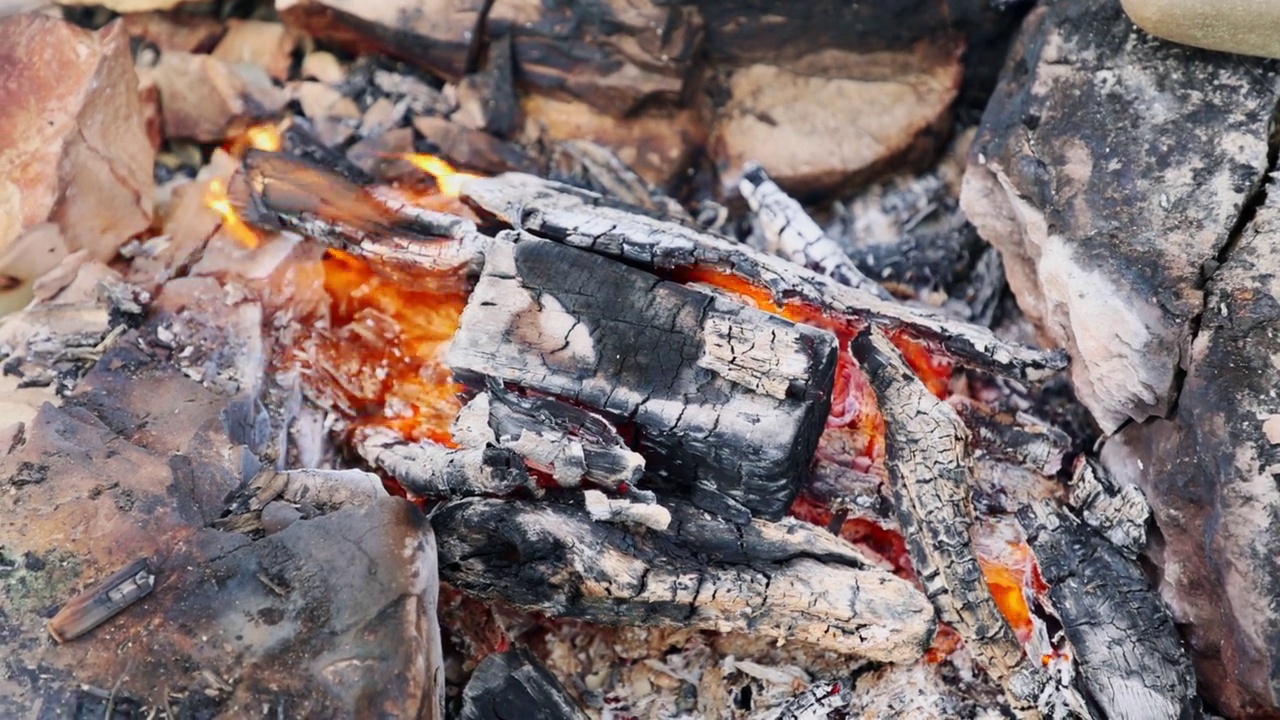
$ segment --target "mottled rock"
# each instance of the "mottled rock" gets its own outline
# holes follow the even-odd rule
[[[262,67],[274,79],[283,80],[287,77],[292,59],[292,54],[298,39],[294,31],[280,23],[254,20],[231,19],[227,22],[226,33],[213,51],[212,56],[229,64],[250,63]]]
[[[1212,3],[1195,0],[1121,0],[1121,4],[1134,23],[1153,35],[1175,42],[1212,50],[1274,58],[1280,58],[1280,34],[1276,30],[1280,25],[1280,4],[1263,0],[1218,0]]]
[[[1272,184],[1267,199],[1207,286],[1205,311],[1200,330],[1191,346],[1190,365],[1174,417],[1129,427],[1104,447],[1103,459],[1120,481],[1137,483],[1146,494],[1164,542],[1152,552],[1161,570],[1161,592],[1190,641],[1203,690],[1226,715],[1235,718],[1280,717],[1280,565],[1276,551],[1280,544],[1280,447],[1268,432],[1280,410],[1277,388],[1280,352],[1280,189]]]
[[[930,156],[949,127],[949,108],[958,91],[962,74],[960,41],[941,40],[921,42],[912,48],[869,53],[835,49],[822,50],[793,60],[752,64],[731,70],[724,81],[729,99],[717,110],[710,148],[726,195],[736,187],[745,164],[754,160],[781,186],[793,194],[825,193],[869,178],[893,164],[895,169]]]
[[[1201,270],[1215,261],[1267,166],[1267,139],[1280,88],[1274,64],[1182,48],[1148,37],[1125,19],[1119,4],[1106,0],[1069,0],[1040,7],[1029,16],[972,146],[961,204],[984,238],[1002,251],[1009,282],[1023,309],[1052,342],[1070,349],[1075,390],[1106,432],[1114,431],[1126,420],[1166,414],[1175,399],[1177,374],[1188,358],[1193,329],[1203,306]]]
[[[246,480],[245,451],[232,444],[226,424],[228,400],[139,350],[139,337],[130,333],[94,368],[64,409],[46,404],[27,426],[19,446],[0,461],[0,556],[37,559],[0,576],[0,609],[6,623],[0,642],[8,670],[0,680],[0,716],[19,718],[58,716],[84,703],[84,688],[105,688],[123,702],[146,708],[170,706],[186,717],[200,704],[202,717],[292,716],[361,717],[384,712],[397,717],[440,718],[443,684],[436,614],[435,542],[423,515],[407,501],[388,497],[309,520],[298,520],[262,541],[210,528],[229,492]],[[153,593],[81,638],[59,646],[46,640],[44,619],[78,591],[142,556],[150,559],[158,580]]]
[[[68,250],[89,250],[95,259],[109,259],[126,240],[149,227],[153,208],[153,150],[147,138],[136,76],[124,26],[116,21],[93,33],[52,17],[33,14],[0,18],[0,135],[0,254],[29,227],[48,220],[60,227]]]

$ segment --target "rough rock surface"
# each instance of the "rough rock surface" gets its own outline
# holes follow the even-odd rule
[[[435,610],[436,576],[434,539],[423,515],[407,501],[388,497],[294,524],[262,541],[207,527],[222,512],[224,499],[257,465],[244,446],[233,445],[227,431],[227,400],[138,349],[140,336],[128,332],[84,380],[63,409],[46,404],[0,457],[0,611],[6,660],[0,678],[0,715],[13,718],[110,716],[108,709],[170,707],[182,717],[310,716],[355,717],[387,712],[400,717],[436,718],[443,688]],[[48,641],[44,619],[79,591],[140,557],[149,557],[157,574],[157,590],[87,635],[61,646]]]
[[[127,33],[122,23],[114,22],[94,33],[48,16],[33,14],[0,18],[0,140],[0,253],[25,230],[48,219],[60,226],[68,250],[88,249],[95,258],[106,260],[133,235],[148,228],[153,210],[153,150],[147,138]]]
[[[866,178],[890,164],[926,157],[935,149],[949,123],[949,108],[961,84],[961,42],[922,41],[911,48],[867,53],[831,48],[790,60],[751,64],[730,71],[724,81],[729,98],[717,111],[710,149],[726,192],[736,187],[746,163],[756,161],[783,189],[800,194],[829,191]]]
[[[983,237],[1002,251],[1009,281],[1022,307],[1054,343],[1068,347],[1073,357],[1072,376],[1078,394],[1105,432],[1115,431],[1125,420],[1166,414],[1175,400],[1178,372],[1185,364],[1203,303],[1202,271],[1211,267],[1267,168],[1267,139],[1280,88],[1280,76],[1269,62],[1188,49],[1157,40],[1136,29],[1111,0],[1067,0],[1042,6],[1029,15],[972,147],[961,205]]]
[[[1272,184],[1265,202],[1208,284],[1203,322],[1191,348],[1190,367],[1174,417],[1128,428],[1104,448],[1103,459],[1121,481],[1134,482],[1143,488],[1163,537],[1163,547],[1153,558],[1162,568],[1161,592],[1190,639],[1203,691],[1230,717],[1280,717],[1280,514],[1280,404],[1276,380],[1280,365],[1280,189]]]

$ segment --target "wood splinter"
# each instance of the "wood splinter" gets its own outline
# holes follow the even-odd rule
[[[138,560],[116,572],[78,595],[63,606],[47,625],[48,632],[58,643],[64,643],[79,637],[100,625],[151,593],[154,589],[156,576],[147,558]]]
[[[1034,703],[1044,684],[1043,674],[1028,659],[992,596],[971,543],[971,529],[975,521],[971,496],[972,460],[967,429],[953,407],[936,398],[911,370],[887,337],[870,327],[853,339],[851,349],[876,391],[886,428],[886,463],[899,522],[915,570],[941,620],[956,629],[980,666],[995,680],[1004,683],[1012,698],[1023,703]]]

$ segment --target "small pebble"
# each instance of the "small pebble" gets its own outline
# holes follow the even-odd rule
[[[266,535],[271,535],[283,530],[298,520],[302,518],[301,512],[291,504],[279,501],[274,501],[265,505],[261,511],[261,524]]]
[[[1150,34],[1173,42],[1211,50],[1280,59],[1280,4],[1274,0],[1219,0],[1213,3],[1202,0],[1121,0],[1121,5],[1134,23]]]

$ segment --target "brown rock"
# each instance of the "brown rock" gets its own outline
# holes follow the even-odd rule
[[[905,163],[930,156],[949,126],[949,108],[959,89],[962,72],[960,42],[922,42],[910,49],[867,53],[830,49],[776,64],[753,64],[731,71],[725,81],[730,98],[716,113],[711,149],[726,194],[732,194],[746,162],[758,162],[778,184],[794,194],[824,193],[870,179],[891,165],[898,170]]]
[[[1137,484],[1145,492],[1164,542],[1152,555],[1162,571],[1160,589],[1191,644],[1203,690],[1229,718],[1280,718],[1280,566],[1275,548],[1280,547],[1280,448],[1271,435],[1280,406],[1276,393],[1277,359],[1280,355],[1280,202],[1272,183],[1265,203],[1206,287],[1206,310],[1190,349],[1190,365],[1172,418],[1131,425],[1104,447],[1103,458],[1120,479]]]
[[[307,54],[303,60],[301,68],[302,78],[313,79],[331,85],[336,85],[342,82],[346,76],[346,71],[338,59],[331,53],[323,51],[315,51]]]
[[[346,152],[347,159],[362,170],[373,176],[385,178],[407,174],[421,178],[421,172],[399,156],[414,152],[414,129],[402,126],[376,136],[365,138],[353,144]]]
[[[470,45],[480,26],[481,14],[487,0],[393,0],[389,2],[369,2],[365,0],[276,0],[275,8],[283,21],[314,37],[330,41],[354,53],[381,53],[412,63],[421,68],[451,79],[457,79],[465,75]]]
[[[6,68],[0,84],[0,252],[4,251],[24,230],[47,219],[60,226],[69,250],[88,249],[96,258],[109,259],[124,242],[149,226],[152,210],[154,151],[147,139],[128,37],[121,23],[112,23],[95,33],[41,14],[0,18],[0,67]]]
[[[187,3],[195,2],[197,0],[58,0],[58,5],[71,6],[100,6],[120,14],[128,14],[171,10]]]
[[[33,281],[55,267],[68,253],[65,240],[58,226],[52,223],[40,223],[30,227],[12,242],[0,255],[0,287],[8,286],[10,278],[17,281]]]
[[[706,131],[696,114],[689,110],[668,111],[657,109],[631,117],[620,119],[600,112],[587,103],[559,100],[531,94],[522,99],[522,111],[525,118],[523,137],[528,141],[538,138],[549,141],[580,139],[592,141],[609,148],[626,164],[653,186],[665,189],[690,165],[693,152],[705,143]]]
[[[153,44],[162,51],[174,51],[194,53],[207,53],[213,49],[226,31],[227,26],[210,16],[170,13],[147,12],[123,15],[123,21],[130,36]]]
[[[288,76],[294,50],[297,44],[297,36],[291,29],[280,23],[252,20],[231,19],[227,23],[226,33],[213,52],[213,56],[228,64],[248,63],[260,66],[273,78],[282,81]]]
[[[521,82],[540,91],[578,99],[603,112],[619,117],[630,113],[646,102],[673,102],[679,99],[702,41],[702,18],[694,8],[649,0],[589,0],[571,5],[543,0],[495,0],[485,28],[493,36],[508,34],[513,38],[517,71]]]
[[[1270,127],[1280,91],[1273,64],[1182,48],[1149,39],[1127,21],[1117,3],[1106,0],[1077,0],[1038,7],[1029,17],[972,146],[961,199],[963,209],[984,238],[1002,252],[1008,280],[1022,308],[1055,345],[1065,346],[1072,354],[1071,376],[1078,395],[1106,433],[1126,422],[1167,414],[1176,398],[1178,376],[1189,358],[1192,333],[1204,306],[1202,275],[1226,244],[1245,202],[1266,173]]]
[[[244,97],[246,90],[244,81],[223,62],[212,56],[177,52],[167,52],[162,54],[154,70],[154,79],[159,91],[166,136],[205,142],[216,142],[225,138],[247,112]]]
[[[301,107],[304,115],[312,120],[317,138],[324,144],[330,147],[337,146],[349,139],[359,125],[362,117],[359,108],[353,100],[344,96],[335,88],[320,82],[302,82],[293,87],[293,95]]]
[[[413,119],[413,126],[440,155],[464,169],[485,174],[496,174],[513,170],[538,173],[539,163],[518,146],[501,140],[487,133],[468,128],[440,117],[418,116]]]

